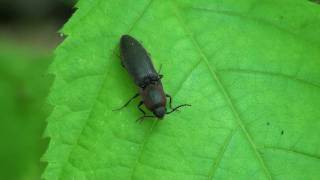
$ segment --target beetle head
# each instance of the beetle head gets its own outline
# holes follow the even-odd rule
[[[161,120],[164,116],[166,113],[166,108],[162,106],[159,107],[158,106],[155,110],[154,108],[153,114]]]

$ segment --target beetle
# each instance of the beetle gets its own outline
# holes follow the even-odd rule
[[[176,107],[172,109],[172,97],[164,92],[161,80],[163,75],[156,71],[153,65],[150,57],[148,53],[145,49],[136,39],[129,35],[123,35],[120,39],[120,49],[121,63],[123,67],[127,70],[129,74],[132,78],[139,89],[139,92],[134,95],[130,100],[121,107],[114,110],[120,110],[127,106],[132,100],[136,98],[140,95],[142,100],[140,102],[137,107],[144,114],[136,121],[143,121],[144,118],[149,117],[157,118],[159,120],[163,119],[164,116],[173,112],[184,106],[192,106],[189,104],[183,104]],[[153,115],[146,115],[145,111],[141,107],[144,103],[145,107],[153,113]],[[169,98],[169,103],[171,110],[167,111],[166,105],[168,100],[165,98]]]

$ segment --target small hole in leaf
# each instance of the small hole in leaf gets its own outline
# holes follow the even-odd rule
[[[281,133],[282,136],[284,134],[284,130],[282,130]]]
[[[269,122],[266,123],[269,127],[270,123]]]

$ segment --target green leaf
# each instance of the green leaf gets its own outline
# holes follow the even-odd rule
[[[42,50],[27,48],[4,39],[0,38],[0,117],[0,140],[1,144],[0,153],[0,179],[11,180],[32,180],[40,178],[44,164],[40,164],[39,160],[46,148],[47,142],[40,139],[46,125],[45,120],[48,116],[51,108],[46,104],[46,97],[48,94],[49,88],[52,82],[52,77],[46,75],[46,71],[53,58]]]
[[[43,177],[49,179],[182,179],[320,179],[320,110],[320,6],[313,2],[296,0],[267,1],[229,0],[225,1],[193,0],[164,1],[156,0],[127,1],[79,0],[77,11],[62,30],[68,37],[56,51],[56,58],[50,69],[57,76],[49,99],[55,108],[49,119],[46,135],[52,139],[44,158],[49,163]],[[134,122],[141,115],[136,106],[138,99],[122,111],[116,112],[111,110],[124,104],[137,90],[127,73],[120,64],[118,53],[119,37],[124,34],[129,34],[140,40],[151,55],[156,68],[162,65],[163,81],[165,91],[174,97],[174,104],[191,103],[191,107],[169,115],[162,121],[146,120],[141,124]]]

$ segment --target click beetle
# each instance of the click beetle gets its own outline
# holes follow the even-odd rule
[[[166,115],[164,114],[169,114],[184,106],[192,106],[189,104],[183,104],[176,107],[172,108],[172,97],[168,94],[165,93],[162,85],[161,80],[163,76],[156,71],[148,54],[144,47],[134,38],[129,35],[123,35],[120,40],[120,47],[121,63],[123,67],[127,70],[129,74],[132,78],[139,89],[139,92],[134,95],[128,102],[121,107],[115,110],[119,110],[127,106],[132,100],[136,98],[140,95],[142,100],[140,102],[137,107],[144,114],[136,121],[142,120],[147,117],[151,117],[156,118],[160,120]],[[144,104],[147,109],[154,113],[152,115],[146,115],[145,111],[140,107]],[[168,112],[166,106],[167,100],[166,98],[169,98],[169,103],[171,110]]]

